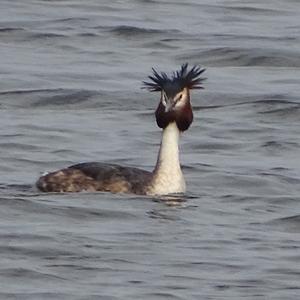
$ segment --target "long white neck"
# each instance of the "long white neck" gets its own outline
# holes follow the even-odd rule
[[[154,194],[185,193],[185,183],[181,169],[180,165],[179,156],[179,142],[180,132],[175,122],[172,122],[163,130],[161,143],[158,157],[155,169],[154,168],[153,175],[152,186]]]

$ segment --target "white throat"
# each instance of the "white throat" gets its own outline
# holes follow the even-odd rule
[[[153,172],[152,189],[153,189],[152,193],[157,194],[182,193],[185,192],[185,181],[181,170],[179,158],[179,142],[180,132],[175,122],[172,122],[163,130],[161,143],[157,162],[155,168]]]

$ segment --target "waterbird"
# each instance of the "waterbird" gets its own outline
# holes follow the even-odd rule
[[[199,76],[206,70],[200,66],[194,65],[191,69],[186,62],[181,66],[179,70],[168,75],[164,72],[159,72],[152,68],[152,73],[147,79],[151,81],[143,81],[143,88],[147,89],[151,92],[160,92],[160,98],[158,106],[155,112],[156,122],[158,126],[162,129],[162,136],[156,164],[152,172],[137,168],[97,162],[80,163],[60,170],[44,174],[40,177],[36,183],[37,188],[41,191],[46,192],[79,192],[84,191],[91,192],[102,191],[114,193],[127,193],[145,195],[162,195],[182,193],[186,192],[186,183],[181,168],[179,157],[179,140],[181,133],[187,130],[193,122],[193,113],[190,96],[190,90],[195,89],[202,89],[204,77]]]

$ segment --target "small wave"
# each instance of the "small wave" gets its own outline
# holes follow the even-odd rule
[[[290,122],[291,119],[296,120],[300,120],[300,115],[299,113],[300,109],[300,105],[298,97],[293,97],[289,95],[273,95],[267,96],[266,96],[253,102],[257,110],[257,113],[266,117],[274,118],[278,121],[286,121],[288,116]]]
[[[233,143],[232,141],[224,142],[205,141],[202,141],[201,143],[193,145],[193,149],[195,150],[210,151],[225,150],[229,150],[236,149],[234,150],[242,149],[245,145],[242,143]]]
[[[82,32],[84,33],[80,33],[76,34],[76,36],[81,37],[93,37],[91,38],[96,37],[98,36],[98,34],[89,32],[88,32]],[[110,53],[112,53],[111,51]]]
[[[149,28],[144,28],[132,26],[123,25],[119,25],[121,26],[118,26],[110,28],[110,32],[116,35],[127,37],[138,36],[142,35],[147,36],[160,34],[173,33],[179,33],[179,31],[175,30],[165,30]]]
[[[259,66],[282,67],[300,67],[299,53],[281,49],[279,50],[272,49],[252,48],[246,48],[220,47],[218,48],[203,51],[199,49],[198,51],[194,50],[187,54],[177,56],[178,59],[185,60],[201,60],[205,65],[216,66]]]
[[[155,34],[163,32],[161,31],[163,30],[149,29],[132,26],[121,25],[113,28],[110,30],[111,32],[119,35],[123,35],[128,36],[142,34]]]
[[[59,34],[55,33],[46,32],[44,33],[35,33],[31,35],[32,36],[27,38],[33,40],[49,39],[60,38],[64,38],[64,40],[67,36],[63,34]]]
[[[86,90],[66,89],[59,88],[55,89],[44,89],[22,90],[15,90],[0,92],[0,97],[2,106],[6,108],[11,107],[34,108],[53,107],[65,105],[74,105],[84,103],[100,93],[99,91]]]
[[[291,184],[292,186],[296,185],[295,186],[300,184],[300,179],[296,177],[289,176],[281,174],[274,173],[269,171],[265,172],[261,172],[260,175],[264,177],[270,177],[274,179],[279,182],[281,182],[285,184]]]
[[[31,279],[37,279],[50,280],[48,279],[54,280],[52,279],[60,280],[64,280],[64,278],[60,276],[52,275],[54,274],[49,274],[42,272],[40,272],[33,270],[25,268],[5,268],[7,269],[2,268],[0,271],[0,275],[6,274],[6,276],[17,278],[20,277],[25,277]]]
[[[282,222],[287,222],[291,223],[290,222],[294,223],[299,224],[300,227],[300,215],[295,215],[293,216],[287,217],[276,219],[277,221]]]
[[[79,21],[89,21],[89,18],[81,17],[68,17],[70,18],[65,18],[53,20],[53,23],[57,23],[59,22],[63,23],[67,22],[67,23],[71,22],[75,22],[77,23]]]
[[[57,88],[59,89],[35,89],[17,90],[13,90],[0,92],[0,96],[3,95],[12,95],[27,94],[31,94],[45,92],[57,92],[65,90],[63,89]]]
[[[36,151],[40,148],[36,146],[24,143],[6,142],[0,142],[0,145],[1,149],[6,149],[10,151],[16,150],[20,150],[25,151],[23,150],[30,151]]]
[[[300,105],[292,105],[294,106],[280,108],[276,108],[260,112],[262,114],[267,115],[265,114],[272,115],[278,117],[294,117],[293,119],[295,118],[300,119],[300,113],[299,115],[300,109]]]
[[[71,294],[59,292],[27,292],[23,291],[22,293],[16,292],[0,292],[0,299],[21,299],[28,300],[28,299],[33,300],[37,300],[44,299],[42,300],[61,299],[74,299],[75,296]],[[92,298],[92,296],[88,298],[91,300],[99,299],[103,297],[101,295],[97,298]],[[108,298],[111,300],[115,300],[117,298]]]
[[[282,10],[273,9],[269,8],[265,8],[249,6],[227,6],[223,8],[230,11],[234,11],[239,13],[243,13],[255,15],[262,15],[264,16],[269,15],[273,16],[277,14],[278,15],[282,16],[283,14],[287,14],[289,13],[281,9]]]
[[[257,96],[259,95],[248,96],[247,94],[246,96],[238,94],[226,94],[220,93],[213,99],[211,99],[217,103],[213,104],[211,100],[209,105],[201,106],[194,105],[194,111],[204,110],[224,108],[229,107],[227,108],[251,107],[251,111],[255,111],[257,114],[268,115],[290,115],[295,117],[299,117],[299,112],[300,106],[299,99],[290,95],[280,94],[268,94]]]
[[[274,140],[270,140],[272,141],[267,141],[262,144],[263,149],[264,148],[268,148],[282,150],[291,150],[295,149],[295,150],[299,148],[299,147],[298,143],[292,142],[281,142]]]
[[[2,27],[4,28],[0,28],[0,33],[4,33],[9,32],[9,33],[17,31],[22,31],[25,29],[18,27]]]
[[[152,291],[154,292],[144,292],[140,294],[139,293],[139,298],[142,299],[165,299],[182,300],[186,298],[184,297],[179,296],[177,292],[175,291],[171,293],[172,292],[156,292]],[[177,283],[175,288],[173,289],[180,289],[180,285]]]
[[[0,190],[4,191],[10,193],[8,192],[19,193],[26,192],[30,192],[32,190],[32,186],[31,185],[19,184],[1,184],[0,182]]]
[[[267,221],[267,225],[270,225],[279,226],[281,230],[285,231],[286,230],[290,232],[300,232],[300,215],[295,215],[291,216],[285,217],[275,219],[268,222]]]
[[[51,96],[46,96],[33,103],[34,106],[43,106],[56,105],[54,106],[61,105],[72,104],[76,104],[87,101],[89,99],[94,95],[95,95],[95,92],[84,90],[74,91],[72,90],[62,94]]]
[[[235,34],[221,33],[218,33],[210,35],[214,37],[218,40],[224,40],[235,41],[239,40],[246,41],[265,41],[276,42],[281,41],[285,42],[298,40],[297,39],[297,37],[293,36],[271,36],[263,35],[243,34]]]

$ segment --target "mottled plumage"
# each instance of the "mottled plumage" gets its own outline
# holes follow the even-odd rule
[[[43,191],[54,192],[72,192],[87,191],[91,192],[98,191],[107,191],[115,193],[124,193],[145,194],[147,193],[145,189],[149,182],[151,177],[151,172],[150,172],[136,168],[119,166],[114,164],[108,164],[96,162],[90,162],[88,163],[81,163],[55,172],[49,173],[43,176],[38,180],[37,185],[38,188]]]

